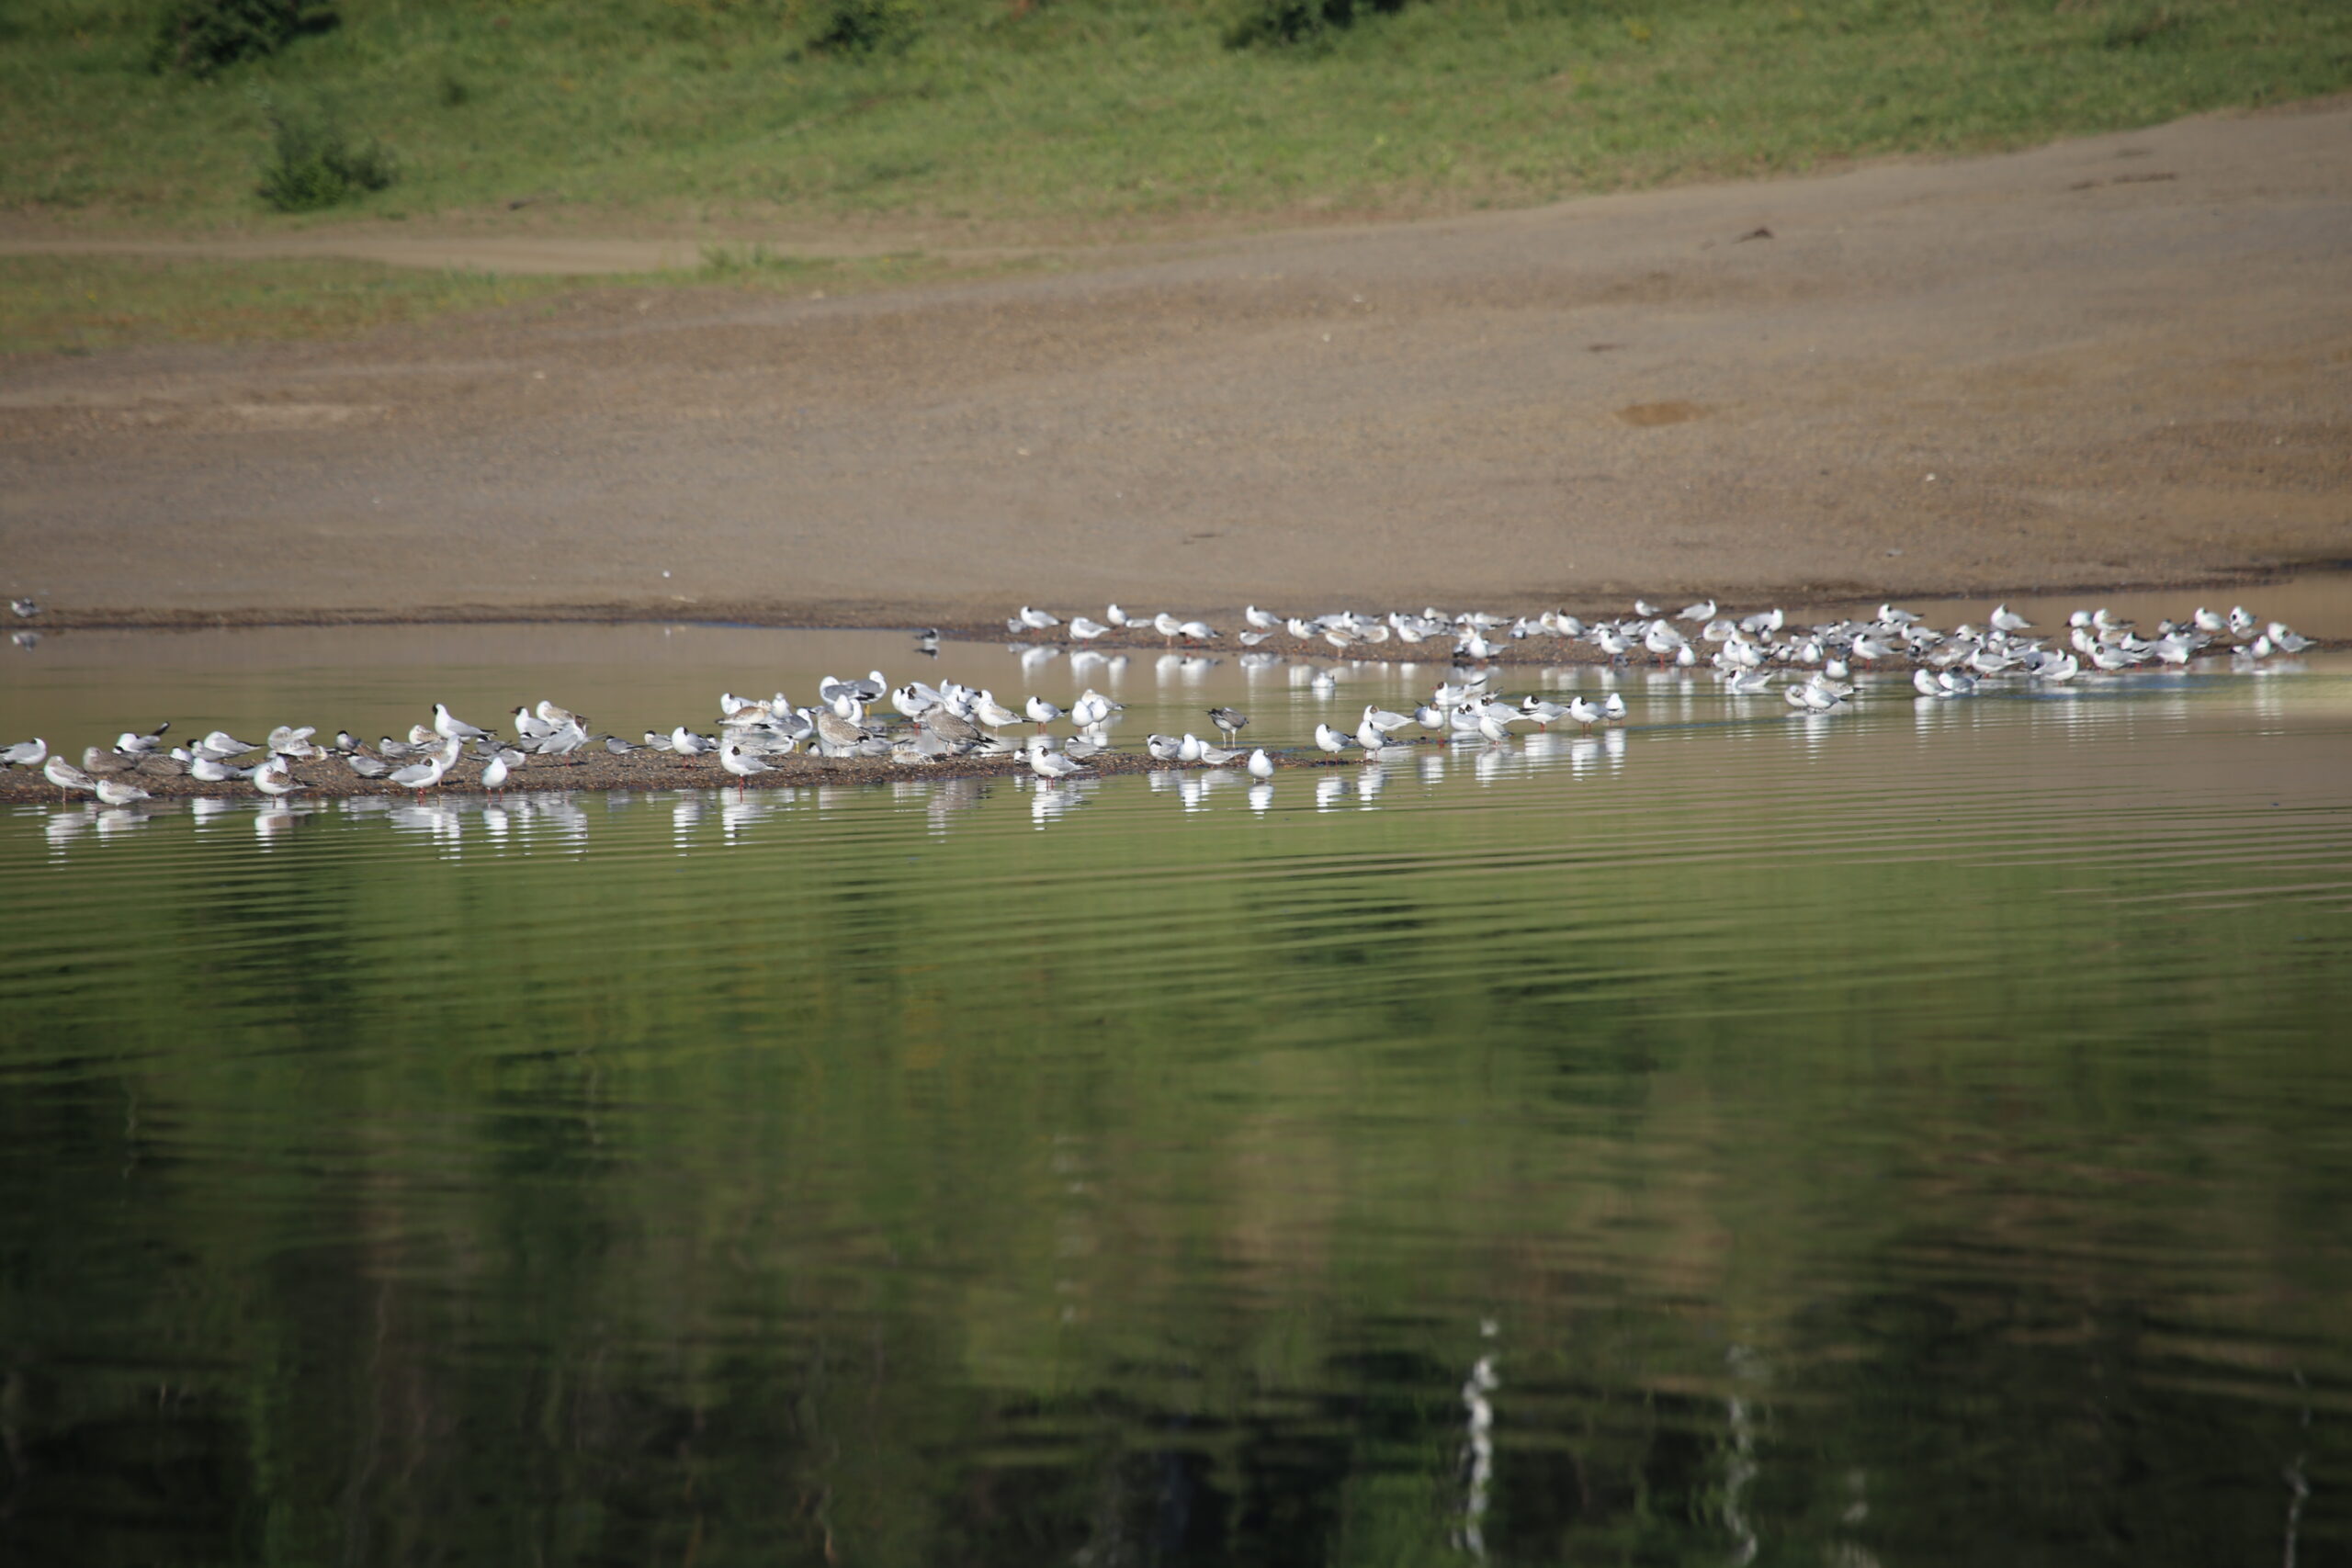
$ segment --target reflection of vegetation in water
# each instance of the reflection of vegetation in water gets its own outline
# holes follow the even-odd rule
[[[1464,1376],[1498,1351],[1495,1554],[1722,1562],[1749,1528],[1776,1553],[1859,1542],[1888,1555],[1992,1539],[1980,1499],[1999,1496],[2001,1539],[2195,1562],[2278,1536],[2293,1408],[2260,1402],[2307,1353],[2343,1386],[2340,1087],[2304,1060],[2352,989],[2342,916],[2290,903],[2253,922],[2174,919],[2129,897],[2179,882],[2177,865],[2037,859],[2032,831],[2002,864],[1859,847],[1688,862],[1625,852],[1623,815],[1386,811],[1299,822],[1216,814],[1139,834],[1103,800],[1041,836],[1003,790],[941,838],[880,791],[785,808],[730,852],[673,857],[665,806],[595,804],[586,854],[434,860],[370,823],[303,822],[266,856],[167,821],[45,882],[18,836],[0,854],[49,917],[11,937],[0,978],[17,1075],[0,1108],[0,1324],[20,1500],[0,1534],[25,1561],[146,1562],[157,1530],[234,1560],[802,1561],[881,1562],[1442,1560],[1460,1521]],[[2311,1469],[2352,1457],[2323,1425]]]

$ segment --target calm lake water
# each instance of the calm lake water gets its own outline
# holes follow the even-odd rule
[[[1824,720],[1677,675],[1624,674],[1625,733],[1560,733],[1250,782],[1229,774],[628,795],[0,814],[0,1561],[30,1564],[2073,1563],[2337,1562],[2352,1545],[2352,660],[2313,658],[2256,678],[2217,669],[1923,705],[1892,683]],[[1351,669],[1326,697],[1294,666],[1019,659],[982,646],[921,661],[893,635],[536,627],[55,637],[0,666],[0,740],[41,732],[72,751],[135,725],[405,728],[437,697],[479,721],[545,694],[622,732],[713,717],[718,689],[809,696],[819,672],[949,675],[1062,700],[1090,682],[1127,703],[1123,744],[1232,701],[1270,745],[1426,689],[1443,670]],[[1598,690],[1600,672],[1510,671],[1507,690]]]

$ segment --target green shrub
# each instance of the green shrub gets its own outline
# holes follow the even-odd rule
[[[334,29],[340,20],[332,5],[310,0],[170,0],[161,16],[148,62],[156,73],[178,71],[202,79],[241,61],[273,54],[300,36]]]
[[[310,211],[329,208],[390,186],[398,175],[390,152],[372,140],[363,147],[353,146],[332,114],[285,111],[273,105],[266,107],[273,132],[272,154],[264,168],[258,193],[270,207],[284,212]]]
[[[820,25],[810,39],[811,47],[822,52],[863,56],[883,51],[902,51],[921,31],[922,15],[913,0],[829,0],[820,12]]]
[[[1315,42],[1331,31],[1351,27],[1361,15],[1391,14],[1402,9],[1405,0],[1240,0],[1224,36],[1227,48],[1279,47]]]

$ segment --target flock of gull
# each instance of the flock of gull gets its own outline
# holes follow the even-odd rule
[[[1452,659],[1449,675],[1408,712],[1366,705],[1352,728],[1315,725],[1315,755],[1295,756],[1237,744],[1250,716],[1228,706],[1204,710],[1216,740],[1192,733],[1148,735],[1142,751],[1154,766],[1241,766],[1261,782],[1285,762],[1378,758],[1425,733],[1500,746],[1518,726],[1573,723],[1588,730],[1629,717],[1622,694],[1501,695],[1490,662],[1507,645],[1545,638],[1589,645],[1600,661],[1711,670],[1729,696],[1779,698],[1799,715],[1832,715],[1856,700],[1856,671],[1905,670],[1921,703],[1968,698],[1988,682],[2064,682],[2082,675],[2179,665],[2222,645],[2242,669],[2310,647],[2310,639],[2239,607],[2160,623],[2152,637],[2101,608],[2078,611],[2046,636],[2002,604],[1984,622],[1942,631],[1891,604],[1871,617],[1795,626],[1780,608],[1733,618],[1709,599],[1671,613],[1637,600],[1632,615],[1589,621],[1558,611],[1514,618],[1480,612],[1285,616],[1250,605],[1239,641],[1253,651],[1280,639],[1346,651],[1395,639]],[[594,733],[580,716],[548,700],[514,708],[506,737],[435,704],[430,720],[369,745],[345,731],[322,743],[315,727],[281,726],[255,742],[217,729],[186,744],[167,744],[169,723],[85,749],[78,765],[38,738],[0,748],[0,765],[39,769],[63,798],[80,792],[118,808],[153,798],[141,781],[177,775],[219,787],[243,784],[275,800],[317,786],[296,776],[298,763],[337,763],[362,784],[423,795],[454,779],[498,795],[526,764],[570,761],[584,751],[626,758],[650,751],[685,761],[706,757],[741,791],[793,753],[922,767],[959,758],[999,759],[1050,783],[1100,771],[1123,706],[1090,685],[1066,706],[1034,694],[1013,707],[989,689],[914,680],[894,686],[876,670],[861,678],[820,680],[813,705],[722,694],[709,731],[685,724],[634,740]],[[1089,644],[1119,628],[1203,645],[1221,636],[1206,623],[1164,613],[1136,617],[1111,604],[1102,621],[1023,607],[1008,629]],[[1326,668],[1315,675],[1317,692],[1328,696],[1336,677]],[[937,633],[922,632],[917,650],[936,653]]]
[[[2069,616],[2065,649],[2052,650],[2047,637],[2027,637],[2032,625],[2002,603],[1981,627],[1964,624],[1945,634],[1925,625],[1917,615],[1883,604],[1871,620],[1842,620],[1790,632],[1788,613],[1776,607],[1738,619],[1718,615],[1718,602],[1708,598],[1671,614],[1638,599],[1631,617],[1587,621],[1558,610],[1514,617],[1487,612],[1334,612],[1306,619],[1248,605],[1237,641],[1247,649],[1290,641],[1356,653],[1391,641],[1478,662],[1499,657],[1511,644],[1549,637],[1587,644],[1615,663],[1646,657],[1689,669],[1702,663],[1701,648],[1713,648],[1704,661],[1728,675],[1754,677],[1770,669],[1858,662],[1872,667],[1905,657],[1939,673],[1987,675],[2013,672],[2041,680],[2065,680],[2080,672],[2084,663],[2110,674],[2154,663],[2180,665],[2226,637],[2242,663],[2254,664],[2277,653],[2300,653],[2312,643],[2280,621],[2265,624],[2241,605],[2224,615],[2200,605],[2187,623],[2162,622],[2153,639],[2103,608],[2078,610]],[[1015,637],[1046,633],[1080,644],[1119,633],[1160,635],[1169,646],[1214,643],[1223,635],[1202,620],[1182,620],[1167,611],[1138,617],[1112,603],[1102,622],[1080,614],[1067,619],[1024,604],[1004,626]]]

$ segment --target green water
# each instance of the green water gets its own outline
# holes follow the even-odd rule
[[[2331,1562],[2352,1542],[2352,664],[2252,679],[2216,671],[1923,706],[1888,687],[1833,720],[1802,720],[1678,678],[1628,676],[1629,734],[1447,749],[1327,775],[928,784],[753,795],[544,795],[290,812],[17,808],[0,816],[0,1560],[30,1563],[678,1563]],[[0,690],[5,739],[40,722],[78,746],[167,710],[184,724],[403,723],[438,695],[492,716],[519,679],[619,728],[700,716],[714,694],[911,661],[897,639],[586,632],[520,678],[503,645],[404,644],[348,665],[314,642],[47,645]],[[1327,700],[1281,671],[1143,660],[1124,671],[1125,742],[1231,699],[1275,745],[1435,677],[1363,670]],[[953,649],[944,671],[1054,696],[1112,675]]]

